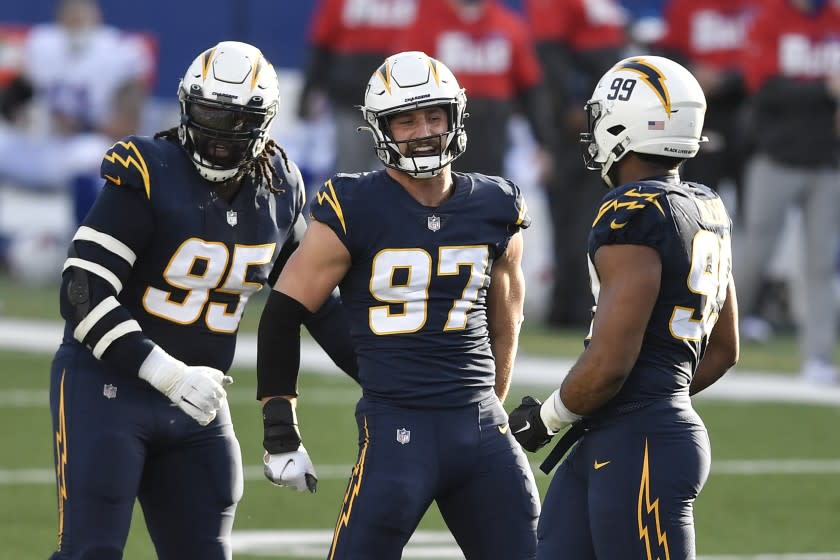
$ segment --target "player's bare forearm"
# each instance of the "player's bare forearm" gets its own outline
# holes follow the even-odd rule
[[[490,334],[491,348],[494,358],[496,371],[495,384],[495,391],[500,400],[504,402],[508,392],[511,381],[513,367],[518,347],[518,340],[522,318],[521,306],[507,300],[508,305],[501,299],[502,295],[498,294],[498,300],[493,296],[488,304],[488,323]]]
[[[739,341],[737,300],[734,283],[731,279],[727,291],[727,298],[721,311],[717,322],[711,333],[704,356],[700,362],[690,385],[690,394],[694,395],[705,389],[714,383],[736,364],[739,358]]]
[[[623,385],[638,357],[646,328],[659,291],[661,272],[661,263],[658,253],[649,247],[637,245],[606,245],[597,250],[594,263],[600,279],[600,289],[590,343],[570,371],[561,387],[561,398],[566,407],[574,413],[585,415],[595,412],[617,394]]]
[[[510,387],[513,366],[518,346],[518,340],[519,328],[518,324],[513,321],[506,321],[506,324],[501,328],[497,325],[496,329],[491,330],[491,348],[494,358],[496,371],[495,382],[495,391],[500,400],[504,402]]]
[[[521,269],[522,241],[521,234],[517,233],[512,238],[505,253],[494,264],[488,295],[488,327],[496,371],[495,391],[502,403],[507,395],[511,381],[513,366],[518,346],[518,338],[523,317],[524,299],[524,276]]]
[[[616,356],[608,344],[596,345],[590,343],[589,347],[583,352],[571,369],[561,385],[561,398],[568,409],[576,414],[589,415],[600,408],[616,395],[621,388],[632,365],[627,366],[620,356]]]

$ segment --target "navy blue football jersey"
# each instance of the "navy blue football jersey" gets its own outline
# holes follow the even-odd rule
[[[341,298],[349,314],[363,390],[368,397],[392,400],[410,406],[458,406],[479,401],[493,392],[495,369],[487,328],[486,297],[493,261],[504,252],[512,235],[531,223],[519,187],[502,178],[470,173],[453,173],[454,192],[440,207],[423,207],[384,171],[354,175],[340,174],[326,182],[309,205],[313,218],[329,226],[348,249],[353,263],[340,285]]]
[[[101,301],[93,301],[86,317],[77,324],[69,322],[65,340],[83,342],[99,359],[120,345],[146,337],[186,363],[206,365],[226,371],[232,362],[238,325],[248,298],[265,284],[281,247],[292,237],[296,223],[304,223],[301,214],[305,197],[299,172],[294,164],[277,157],[273,163],[282,180],[274,191],[246,176],[239,191],[230,203],[212,189],[215,185],[201,178],[189,157],[177,142],[161,139],[128,137],[114,144],[106,153],[100,169],[106,184],[75,236],[65,268],[65,276],[75,267],[105,281],[113,294]]]
[[[593,264],[595,252],[604,244],[633,244],[650,246],[658,252],[662,265],[660,291],[647,326],[639,356],[624,385],[610,404],[616,404],[687,394],[693,375],[705,349],[706,342],[725,301],[732,268],[731,245],[731,221],[720,197],[707,186],[664,179],[630,183],[611,190],[603,199],[589,234],[588,251],[592,289],[597,306],[599,280]]]

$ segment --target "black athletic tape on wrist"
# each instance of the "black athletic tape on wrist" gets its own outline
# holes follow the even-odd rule
[[[265,450],[271,454],[291,452],[297,450],[301,443],[301,439],[297,424],[296,414],[290,401],[282,397],[277,397],[267,401],[263,407],[263,416],[264,436],[263,445]]]

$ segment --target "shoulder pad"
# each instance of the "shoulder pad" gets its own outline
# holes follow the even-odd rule
[[[147,154],[151,151],[151,143],[150,139],[133,136],[129,136],[118,141],[108,149],[103,159],[100,172],[102,177],[113,185],[143,189],[149,198],[151,189],[148,160]]]
[[[473,179],[476,189],[486,194],[482,195],[488,197],[488,202],[497,209],[496,218],[504,222],[514,232],[519,229],[527,229],[531,224],[531,219],[521,189],[513,182],[505,178],[474,173]]]
[[[528,212],[527,206],[520,188],[513,182],[506,179],[504,181],[506,187],[505,191],[511,199],[513,203],[512,216],[512,226],[517,228],[526,229],[531,225],[531,218]]]
[[[664,190],[632,184],[610,192],[603,200],[592,224],[591,250],[603,244],[639,244],[657,246],[662,238],[661,224],[666,221],[669,210]]]

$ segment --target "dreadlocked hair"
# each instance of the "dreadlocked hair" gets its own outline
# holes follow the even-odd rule
[[[253,176],[256,182],[260,184],[267,181],[269,190],[273,193],[279,193],[284,192],[279,188],[283,180],[277,172],[271,159],[279,152],[284,164],[284,167],[288,173],[292,174],[288,156],[284,149],[269,137],[262,152],[255,158],[251,160],[241,167],[234,179],[239,179],[249,174]],[[175,142],[180,142],[178,134],[178,126],[158,132],[154,135],[155,139],[161,138]]]

